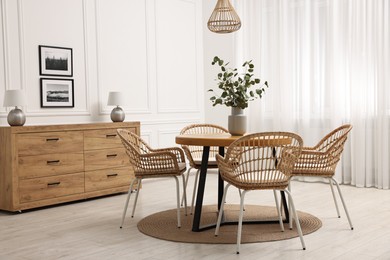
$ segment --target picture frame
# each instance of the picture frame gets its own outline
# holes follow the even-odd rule
[[[44,78],[40,78],[40,85],[41,107],[44,108],[74,108],[74,79]]]
[[[45,76],[60,76],[73,77],[73,59],[72,48],[61,47],[51,46],[39,45],[39,61],[40,75]]]

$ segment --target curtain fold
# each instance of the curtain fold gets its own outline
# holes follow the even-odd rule
[[[239,64],[247,60],[254,60],[256,76],[268,81],[270,87],[266,91],[264,97],[251,103],[247,111],[250,132],[280,130],[297,132],[303,137],[306,145],[314,145],[331,130],[345,123],[351,123],[353,127],[340,164],[337,170],[336,178],[343,183],[355,185],[359,187],[373,187],[389,189],[390,183],[390,154],[389,150],[390,116],[390,0],[247,0],[234,2],[242,21],[242,29],[235,34],[236,60]]]

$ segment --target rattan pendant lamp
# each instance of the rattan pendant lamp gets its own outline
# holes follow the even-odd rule
[[[207,24],[210,31],[217,33],[230,33],[239,30],[241,26],[241,22],[239,17],[230,2],[230,0],[218,0],[214,10],[209,19]]]

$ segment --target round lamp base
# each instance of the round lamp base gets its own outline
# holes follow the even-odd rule
[[[26,121],[26,117],[22,110],[18,108],[15,108],[10,111],[7,117],[7,121],[10,126],[22,126],[24,125]]]
[[[111,113],[111,120],[114,122],[123,122],[125,118],[125,114],[123,110],[118,106],[114,108]]]

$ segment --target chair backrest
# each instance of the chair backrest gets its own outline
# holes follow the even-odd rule
[[[328,167],[335,168],[337,164],[341,157],[341,155],[344,149],[344,145],[347,140],[348,135],[352,128],[352,125],[348,124],[339,127],[335,129],[329,133],[323,138],[320,141],[314,148],[315,150],[326,153],[327,157],[321,162]]]
[[[301,152],[303,141],[301,137],[296,134],[287,132],[265,132],[247,135],[240,138],[233,142],[228,148],[222,164],[219,160],[217,156],[218,165],[220,169],[222,178],[236,186],[246,189],[255,189],[260,186],[271,188],[282,183],[287,185],[290,178],[293,167]]]
[[[145,141],[136,134],[128,130],[124,129],[117,129],[117,132],[124,146],[129,157],[130,162],[133,166],[135,171],[139,170],[143,168],[141,162],[140,156],[143,154],[149,154],[152,149]]]
[[[318,144],[313,147],[304,147],[302,151],[301,155],[299,159],[296,163],[293,172],[294,175],[299,176],[316,176],[329,177],[334,175],[337,165],[340,160],[348,135],[352,128],[348,123],[347,125],[343,125],[335,129],[328,134],[319,141]]]
[[[180,133],[181,135],[190,134],[207,134],[224,133],[228,133],[228,130],[220,126],[211,124],[193,124],[183,128]],[[202,158],[203,147],[201,146],[191,146],[187,145],[189,146],[182,146],[183,150],[184,150],[189,161],[191,166],[194,166],[194,158]],[[209,157],[211,158],[215,158],[215,155],[218,154],[218,148],[216,147],[210,147]]]
[[[314,147],[316,150],[320,151],[324,151],[328,150],[332,146],[336,144],[334,143],[340,142],[338,143],[343,142],[342,143],[346,141],[348,133],[351,131],[353,125],[347,124],[339,127],[335,129],[329,133],[318,142]]]

